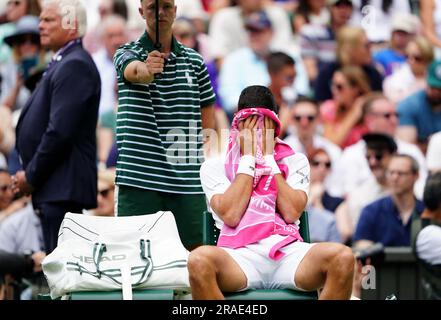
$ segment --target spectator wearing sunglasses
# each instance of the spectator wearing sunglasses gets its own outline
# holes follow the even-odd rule
[[[354,66],[362,68],[370,87],[375,91],[381,91],[383,78],[381,74],[375,67],[372,62],[371,49],[371,44],[368,39],[365,32],[360,28],[348,26],[344,26],[339,31],[337,35],[337,47],[336,54],[337,60],[334,62],[325,63],[320,67],[318,76],[315,83],[314,90],[315,97],[319,102],[323,102],[332,98],[332,87],[331,87],[333,75],[337,69],[348,66]]]
[[[324,127],[324,137],[341,147],[343,149],[359,141],[361,136],[367,131],[362,122],[362,104],[363,96],[371,91],[368,80],[363,71],[360,67],[352,66],[346,66],[336,71],[333,76],[331,85],[332,89],[332,100],[327,101],[322,104],[320,109],[321,117]]]
[[[315,100],[305,97],[299,97],[294,105],[290,110],[290,114],[288,131],[290,134],[283,140],[288,144],[297,152],[308,154],[317,149],[324,149],[331,159],[331,162],[335,164],[339,161],[341,155],[341,151],[340,147],[336,145],[321,135],[319,133],[319,108]],[[334,165],[325,180],[326,189],[329,193],[334,185],[335,175]]]
[[[19,19],[17,23],[16,31],[12,34],[4,39],[5,43],[11,47],[14,55],[2,66],[0,70],[3,80],[1,84],[1,88],[0,103],[8,107],[12,110],[17,110],[22,108],[30,97],[32,88],[27,88],[25,84],[33,76],[37,76],[37,72],[43,69],[46,61],[46,52],[41,48],[39,30],[39,18],[31,15],[27,15]]]
[[[311,166],[311,177],[309,199],[309,204],[316,209],[323,211],[324,210],[334,214],[335,209],[343,202],[342,198],[333,197],[326,191],[325,184],[326,179],[330,175],[332,167],[332,160],[328,153],[323,148],[313,149],[313,151],[307,155]]]
[[[370,94],[365,97],[362,107],[363,113],[363,123],[369,133],[375,133],[386,134],[394,138],[399,153],[409,155],[416,159],[420,167],[419,174],[419,178],[415,186],[415,194],[419,200],[422,196],[425,180],[427,176],[427,167],[424,156],[417,146],[402,140],[395,137],[398,123],[398,116],[396,110],[396,106],[382,94],[376,92]],[[341,197],[345,197],[350,191],[355,189],[365,181],[372,178],[372,174],[365,156],[366,152],[366,144],[364,140],[360,140],[359,142],[345,149],[335,169],[335,179],[331,188],[332,195]]]
[[[115,169],[103,169],[98,172],[98,181],[97,208],[89,211],[84,211],[84,213],[93,215],[98,216],[114,216],[114,205],[115,173]]]
[[[368,163],[371,175],[365,180],[348,192],[345,200],[336,210],[337,227],[344,243],[348,244],[352,244],[352,237],[358,222],[361,211],[367,204],[388,194],[386,179],[386,170],[391,158],[396,152],[397,146],[394,140],[390,135],[384,134],[370,134],[363,135],[363,139],[366,145],[364,156]]]
[[[386,77],[383,83],[383,89],[384,93],[392,102],[397,103],[405,99],[418,91],[423,90],[427,87],[427,82],[426,78],[427,74],[427,69],[434,58],[434,48],[426,38],[419,36],[410,41],[406,48],[405,52],[406,62],[396,69],[394,71],[390,76]]]
[[[309,222],[309,227],[311,242],[341,242],[341,238],[337,229],[335,217],[331,211],[325,207],[330,204],[335,207],[337,203],[330,202],[331,198],[324,189],[324,180],[329,173],[332,165],[330,158],[324,149],[315,149],[307,156],[310,163],[310,188],[307,207]],[[338,199],[339,204],[344,199]]]

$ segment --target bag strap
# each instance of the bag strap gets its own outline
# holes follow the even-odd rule
[[[146,262],[145,267],[138,282],[134,284],[136,286],[149,279],[150,278],[153,271],[153,261],[151,257],[151,243],[149,239],[141,239],[140,242],[140,255],[142,259],[147,261]]]
[[[106,245],[102,243],[95,243],[93,249],[93,260],[95,265],[98,278],[100,279],[101,277],[102,272],[100,270],[100,264],[102,260],[103,255],[107,250]]]

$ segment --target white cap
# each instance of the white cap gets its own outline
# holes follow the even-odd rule
[[[430,139],[426,155],[426,158],[428,170],[433,171],[441,171],[441,132],[440,132],[433,134]]]
[[[394,31],[404,31],[411,34],[415,34],[417,31],[419,21],[417,17],[411,14],[403,13],[398,13],[393,16],[392,21],[391,30]]]

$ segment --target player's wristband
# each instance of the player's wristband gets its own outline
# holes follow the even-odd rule
[[[255,171],[255,157],[250,155],[245,155],[241,157],[238,168],[236,174],[240,174],[240,173],[249,175],[253,177],[254,177]]]
[[[275,160],[273,155],[264,155],[265,165],[271,167],[271,170],[273,175],[280,174],[282,174],[281,173],[280,169]]]

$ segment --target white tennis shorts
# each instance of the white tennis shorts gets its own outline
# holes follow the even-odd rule
[[[295,274],[299,265],[306,254],[314,244],[302,242],[293,242],[280,250],[286,254],[279,260],[273,260],[268,255],[273,245],[284,238],[278,234],[242,248],[234,249],[222,247],[238,264],[247,278],[247,287],[243,289],[291,289],[305,291],[295,285]]]

